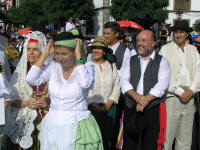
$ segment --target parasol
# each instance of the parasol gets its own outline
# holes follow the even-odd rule
[[[120,26],[121,27],[131,27],[144,30],[144,28],[137,23],[132,21],[125,21],[121,20],[123,21],[117,21],[117,22]]]
[[[18,34],[23,35],[32,30],[32,28],[30,27],[25,27],[27,28],[20,29],[18,30]]]

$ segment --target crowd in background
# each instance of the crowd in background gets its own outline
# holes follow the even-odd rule
[[[169,150],[173,149],[178,150],[197,150],[199,145],[198,141],[200,137],[198,123],[199,104],[198,92],[200,88],[199,78],[200,74],[200,38],[192,40],[190,32],[192,31],[187,22],[181,20],[177,21],[169,32],[167,25],[163,24],[162,28],[159,33],[159,40],[157,40],[154,32],[150,30],[139,30],[135,36],[129,41],[117,22],[107,22],[104,26],[104,35],[89,40],[85,40],[80,31],[74,24],[71,17],[66,25],[66,31],[49,38],[43,33],[39,31],[28,31],[25,35],[14,34],[10,32],[2,32],[0,36],[0,73],[0,114],[6,115],[4,119],[0,118],[0,150],[20,150],[24,149],[33,150],[74,150],[90,149],[97,150],[114,150],[118,149],[131,150],[149,150],[162,149]],[[168,37],[172,34],[173,39],[170,42]]]

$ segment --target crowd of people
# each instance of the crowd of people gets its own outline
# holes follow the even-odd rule
[[[157,42],[153,31],[149,30],[143,30],[137,34],[135,49],[130,49],[122,42],[120,42],[120,27],[118,23],[113,21],[107,22],[104,26],[104,36],[98,36],[86,46],[78,34],[71,31],[63,32],[48,40],[41,31],[32,31],[24,37],[19,36],[17,46],[20,53],[21,53],[19,61],[11,74],[7,74],[4,70],[10,66],[5,64],[6,58],[3,45],[1,49],[4,62],[0,61],[0,150],[77,150],[114,150],[118,149],[129,150],[198,150],[199,142],[195,143],[195,139],[200,138],[199,133],[199,127],[194,125],[196,124],[195,115],[199,110],[198,101],[199,103],[198,93],[200,89],[200,56],[198,52],[198,47],[192,45],[187,42],[189,33],[193,30],[189,27],[188,21],[183,20],[178,20],[171,29],[173,34],[173,40],[169,42],[165,42],[161,49],[155,48]],[[164,30],[161,34],[165,34]]]

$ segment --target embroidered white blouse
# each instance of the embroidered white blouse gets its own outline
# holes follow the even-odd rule
[[[50,106],[52,110],[73,111],[82,111],[87,110],[88,107],[87,98],[89,88],[92,88],[94,81],[94,67],[91,63],[87,63],[84,65],[79,66],[75,67],[73,71],[68,80],[65,80],[62,73],[62,68],[60,64],[54,61],[44,69],[33,65],[27,75],[26,80],[28,82],[33,85],[39,85],[42,83],[49,81],[49,92],[51,101]]]
[[[100,103],[106,103],[108,99],[109,100],[113,100],[116,103],[118,103],[118,101],[120,94],[120,89],[119,78],[116,66],[115,65],[114,63],[111,67],[111,65],[107,60],[105,63],[101,64],[101,68],[100,70],[100,65],[98,64],[93,63],[95,67],[95,81],[93,89],[90,90],[88,96],[88,101],[89,103],[93,102]]]

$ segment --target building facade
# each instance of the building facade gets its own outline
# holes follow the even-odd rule
[[[175,20],[179,19],[183,19],[188,21],[190,25],[190,27],[192,27],[196,20],[200,19],[200,0],[169,0],[169,5],[167,8],[167,10],[169,10],[168,20],[167,18],[166,23],[173,25],[175,21]]]
[[[99,36],[103,35],[103,25],[107,22],[113,19],[111,18],[109,8],[111,4],[111,0],[94,0],[94,4],[96,11],[96,15],[94,16],[93,27],[94,35],[99,35]]]
[[[179,19],[183,19],[188,21],[190,25],[190,27],[192,27],[196,20],[200,19],[200,0],[169,0],[169,6],[165,9],[169,10],[169,13],[168,18],[166,21],[167,25],[168,24],[174,25],[175,20]],[[111,4],[111,0],[94,0],[94,4],[97,11],[97,13],[95,17],[94,18],[94,35],[102,35],[103,33],[103,25],[108,21],[113,20],[112,16],[110,16],[110,13],[109,8]]]

